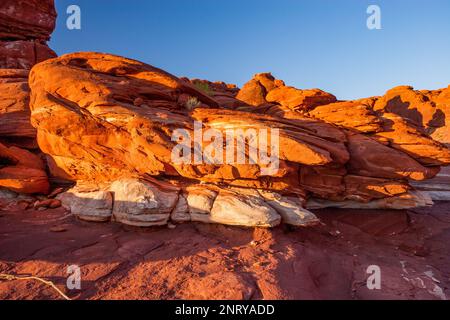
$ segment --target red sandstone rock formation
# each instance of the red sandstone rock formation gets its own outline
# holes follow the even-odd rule
[[[407,110],[411,113],[414,113],[414,106],[417,105],[416,110],[423,110],[425,116],[421,116],[415,113],[417,120],[425,121],[424,129],[435,140],[450,146],[450,85],[448,88],[432,91],[428,90],[418,91],[414,91],[409,87],[404,87],[409,94],[407,98],[405,93],[401,94],[403,103],[403,110],[397,105],[398,112],[405,112],[405,107],[408,106]],[[436,178],[418,183],[413,183],[415,188],[428,192],[434,200],[450,201],[450,167],[444,167]],[[411,97],[419,97],[424,101],[425,107],[419,103],[415,103],[411,101]],[[425,109],[427,105],[430,109]]]
[[[37,63],[57,55],[46,45],[55,26],[56,14],[53,0],[3,0],[0,4],[0,186],[22,193],[48,193],[49,185],[45,170],[45,165],[40,158],[28,150],[37,149],[36,136],[36,130],[31,126],[29,104],[28,70]]]
[[[33,41],[0,41],[0,68],[11,69],[30,69],[34,65],[50,58],[56,57],[56,54],[45,44]]]
[[[422,194],[412,191],[408,181],[429,179],[436,175],[440,166],[450,164],[450,150],[427,135],[425,128],[419,126],[396,108],[382,108],[381,98],[336,103],[336,97],[320,90],[301,90],[289,87],[269,74],[259,74],[236,95],[236,89],[225,84],[177,78],[161,70],[134,60],[99,53],[79,53],[68,55],[36,65],[30,77],[32,121],[38,132],[38,141],[42,151],[50,156],[50,167],[53,175],[78,182],[77,187],[62,197],[76,213],[90,220],[107,220],[111,218],[133,225],[158,225],[173,221],[198,221],[257,226],[273,226],[283,221],[297,225],[307,225],[317,220],[303,207],[308,197],[312,207],[331,205],[400,208],[428,205],[431,200]],[[280,169],[274,175],[264,175],[262,164],[177,164],[172,161],[171,154],[176,143],[171,141],[172,131],[182,128],[192,133],[194,121],[202,121],[204,129],[213,128],[223,134],[227,129],[272,127],[280,130]],[[79,203],[90,203],[95,210],[81,212]],[[226,95],[230,104],[215,99]],[[110,199],[118,202],[113,206]]]
[[[13,191],[20,193],[28,194],[41,193],[45,194],[49,192],[49,184],[43,161],[37,156],[29,151],[12,146],[13,147],[7,147],[0,143],[0,187],[4,187]]]
[[[351,101],[338,102],[326,104],[319,101],[317,106],[306,106],[308,116],[328,122],[350,130],[362,133],[375,139],[379,142],[409,155],[424,166],[438,166],[448,164],[450,152],[443,145],[450,143],[450,131],[448,122],[450,118],[450,89],[416,91],[410,86],[400,86],[390,90],[383,96]],[[258,74],[242,88],[237,96],[256,106],[260,112],[292,118],[298,117],[297,112],[292,112],[292,106],[288,103],[273,105],[269,104],[268,92],[274,88],[273,82],[277,81],[269,74]],[[436,178],[426,182],[412,183],[417,189],[428,191],[437,200],[450,200],[450,193],[447,185],[450,181],[446,170]],[[335,175],[321,175],[320,179],[314,176],[310,178],[322,182],[316,182],[326,193],[326,187],[332,184],[333,188],[328,189],[328,197],[342,189],[340,179]],[[285,101],[295,101],[299,91],[290,88],[291,95],[285,96]],[[261,78],[265,79],[266,86],[261,85]],[[239,109],[250,110],[244,107]],[[319,190],[316,185],[315,190]]]
[[[385,96],[338,103],[333,95],[318,89],[303,90],[288,86],[268,73],[258,74],[241,89],[221,82],[179,79],[163,71],[135,61],[115,56],[87,53],[70,55],[36,66],[31,79],[33,122],[37,129],[40,148],[48,155],[48,165],[53,176],[78,182],[77,187],[63,197],[70,198],[73,212],[90,202],[95,210],[93,216],[79,211],[85,218],[95,220],[115,219],[131,224],[150,225],[189,220],[235,224],[271,226],[283,221],[298,225],[306,225],[316,220],[312,214],[302,208],[308,198],[310,207],[325,206],[407,207],[427,204],[430,200],[413,191],[409,180],[420,181],[434,177],[442,165],[450,164],[450,151],[442,144],[432,139],[430,135],[442,142],[448,142],[449,90],[417,91],[410,87],[398,87],[388,91]],[[42,161],[30,152],[37,166],[24,159],[28,149],[35,148],[35,129],[29,124],[27,71],[11,70],[0,71],[0,129],[2,186],[23,193],[46,193],[48,188]],[[213,128],[223,134],[229,129],[276,128],[280,130],[280,170],[273,174],[265,174],[266,164],[176,164],[171,157],[175,142],[171,141],[173,131],[182,128],[192,133],[194,121],[202,121],[204,129]],[[30,69],[34,64],[55,56],[46,44],[55,25],[54,1],[22,1],[3,1],[0,7],[0,68]],[[117,202],[112,211],[112,198]],[[148,199],[140,202],[144,193]],[[247,145],[247,157],[251,148]]]
[[[221,107],[228,108],[235,108],[240,107],[246,104],[242,101],[237,99],[236,96],[240,90],[236,85],[232,84],[227,84],[223,82],[211,82],[206,80],[194,79],[190,80],[186,78],[181,79],[191,83],[199,90],[204,93],[214,98],[214,99]]]
[[[262,73],[254,76],[254,78],[244,85],[242,89],[238,92],[237,98],[249,104],[249,105],[258,106],[270,103],[277,104],[294,111],[301,110],[307,110],[319,105],[322,105],[335,102],[336,101],[336,97],[319,89],[302,90],[292,87],[286,86],[283,81],[275,79],[270,73]]]
[[[34,148],[38,147],[35,143],[36,131],[32,126],[30,120],[29,98],[28,75],[28,70],[0,69],[0,141],[16,145],[20,147],[30,148]]]
[[[0,4],[0,68],[23,69],[30,69],[34,64],[56,56],[56,55],[46,44],[55,27],[56,13],[53,0],[3,0]]]
[[[33,40],[48,41],[55,27],[56,13],[54,5],[54,0],[3,0],[0,5],[0,38],[4,39]]]
[[[28,71],[22,70],[0,69],[0,187],[5,187],[11,190],[21,193],[47,193],[49,190],[49,185],[45,169],[45,165],[39,157],[26,149],[32,149],[36,148],[36,130],[30,125],[29,94],[29,90],[27,82]]]

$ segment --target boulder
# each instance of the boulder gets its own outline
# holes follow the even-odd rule
[[[146,227],[156,225],[163,225],[167,223],[171,213],[178,201],[178,188],[173,185],[151,179],[147,181],[135,179],[121,179],[108,184],[100,184],[80,182],[74,187],[67,191],[58,195],[57,199],[61,200],[62,204],[74,214],[82,220],[99,222],[113,220],[129,225]]]
[[[171,215],[171,220],[178,223],[193,221],[208,223],[216,223],[239,226],[250,227],[273,227],[281,222],[292,225],[305,227],[313,225],[320,222],[314,214],[303,208],[304,201],[297,196],[283,196],[277,193],[264,190],[254,190],[242,188],[223,188],[213,185],[201,184],[199,185],[190,185],[184,189],[179,198],[178,203]]]
[[[199,221],[210,223],[218,223],[230,225],[256,227],[273,227],[279,225],[281,221],[280,215],[272,208],[264,202],[262,198],[255,195],[242,196],[241,194],[231,191],[219,193],[215,201],[210,215]]]
[[[318,106],[308,112],[308,116],[322,120],[348,129],[352,129],[362,133],[378,132],[382,130],[381,121],[375,113],[370,107],[362,101],[347,101],[345,102],[339,102]]]
[[[61,201],[63,206],[69,210],[73,214],[82,220],[98,222],[110,221],[112,217],[113,199],[112,192],[100,190],[93,191],[87,190],[76,185],[75,187],[57,196],[57,198]]]
[[[30,69],[35,64],[50,58],[56,57],[56,54],[46,45],[55,27],[56,19],[56,13],[53,0],[3,0],[0,4],[0,69]]]
[[[280,214],[283,223],[290,225],[302,227],[307,227],[315,225],[320,222],[318,218],[311,212],[305,209],[304,210],[305,201],[297,196],[283,196],[277,193],[262,190],[258,190],[268,204]]]
[[[236,98],[252,106],[259,106],[266,105],[269,103],[277,104],[292,110],[307,110],[320,105],[325,105],[331,103],[336,102],[336,97],[319,89],[303,90],[292,87],[286,86],[284,82],[275,78],[269,73],[261,73],[255,75],[251,80],[244,85],[237,95]]]
[[[321,105],[325,105],[331,103],[336,102],[336,97],[330,94],[319,89],[302,90],[293,87],[283,86],[284,87],[279,87],[272,90],[267,94],[266,99],[268,102],[275,103],[279,104],[293,110],[309,110],[313,108]]]
[[[208,189],[201,185],[197,186],[194,185],[187,188],[185,194],[184,192],[184,197],[186,200],[189,214],[194,221],[196,220],[195,216],[202,215],[206,215],[210,214],[215,200],[219,192],[209,189]]]
[[[263,105],[269,103],[266,99],[268,92],[280,86],[284,86],[284,82],[277,80],[269,73],[261,73],[255,75],[250,81],[246,83],[238,93],[236,97],[237,99],[246,103],[252,106],[258,106]]]
[[[258,81],[253,79],[246,83],[237,95],[237,99],[238,99],[250,105],[255,106],[263,105],[267,103],[267,100],[265,99],[267,92],[263,85]]]
[[[150,182],[136,179],[122,179],[112,183],[108,190],[112,193],[114,198],[113,215],[115,221],[130,225],[147,227],[167,224],[171,214],[178,200],[178,189],[169,184],[154,180]]]
[[[172,214],[171,219],[176,222],[184,222],[188,221],[208,223],[217,223],[229,225],[249,227],[272,227],[280,223],[280,217],[264,200],[257,192],[246,189],[236,188],[222,188],[212,185],[203,185],[192,185],[185,188],[175,209]]]

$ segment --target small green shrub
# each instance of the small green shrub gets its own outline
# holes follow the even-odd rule
[[[209,86],[208,83],[197,82],[194,84],[197,89],[203,93],[209,96],[212,94],[212,91]]]

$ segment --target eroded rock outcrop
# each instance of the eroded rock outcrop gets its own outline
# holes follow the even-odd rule
[[[449,152],[438,152],[436,141],[443,145],[450,146],[450,87],[438,90],[425,90],[419,91],[407,86],[402,86],[391,89],[382,97],[375,102],[374,109],[384,114],[386,131],[380,135],[388,138],[394,148],[399,148],[416,157],[423,163],[431,165],[436,165],[448,163]],[[450,183],[449,168],[443,168],[436,178],[422,182],[412,182],[415,188],[428,192],[434,200],[450,200]],[[431,141],[429,134],[435,141]]]
[[[269,74],[259,74],[238,92],[234,86],[198,80],[180,79],[164,71],[131,59],[99,53],[75,53],[44,62],[34,67],[30,76],[32,121],[37,130],[39,146],[49,157],[49,166],[54,176],[77,182],[77,187],[68,192],[77,198],[75,205],[67,204],[73,211],[89,220],[115,220],[134,225],[161,225],[169,222],[196,221],[225,224],[269,227],[284,222],[296,225],[307,225],[318,222],[313,214],[303,208],[306,202],[328,206],[330,201],[341,208],[359,204],[363,207],[401,208],[430,205],[429,198],[411,188],[409,180],[419,181],[432,178],[439,172],[439,166],[450,164],[450,152],[445,146],[429,137],[425,129],[414,125],[407,117],[394,109],[377,108],[379,97],[350,102],[337,102],[334,96],[320,90],[301,90],[289,87]],[[229,130],[270,128],[279,130],[279,170],[269,174],[265,171],[267,165],[257,161],[250,163],[201,162],[180,163],[173,161],[172,152],[179,141],[171,141],[174,133],[181,128],[194,137],[195,122],[201,123],[201,130],[213,129],[221,138]],[[192,148],[216,150],[208,156],[225,150],[224,141],[215,144],[201,140],[200,145],[190,142]],[[77,204],[86,199],[87,206],[95,207],[98,200],[100,211],[83,212]],[[252,155],[250,141],[244,140],[246,156]],[[79,184],[92,185],[87,190],[79,191]]]
[[[39,156],[29,150],[37,148],[36,139],[36,131],[31,125],[30,121],[29,98],[29,88],[27,83],[28,71],[22,70],[0,69],[0,187],[4,187],[17,192],[29,194],[36,193],[46,193],[50,190],[44,163]]]
[[[300,110],[301,111],[310,109],[320,105],[332,103],[336,101],[336,97],[319,89],[315,89],[303,90],[288,86],[282,81],[274,78],[270,73],[262,73],[254,75],[254,78],[247,82],[239,92],[236,98],[245,102],[253,106],[258,106],[272,103],[280,105],[294,111]]]
[[[302,207],[305,202],[296,196],[286,197],[274,192],[256,190],[245,188],[231,188],[208,184],[174,184],[149,178],[145,180],[125,178],[114,181],[110,184],[96,185],[78,185],[57,197],[64,206],[80,218],[89,221],[107,221],[111,220],[134,226],[147,226],[164,225],[171,221],[176,223],[189,222],[217,223],[230,225],[260,227],[273,227],[278,225],[282,222],[297,226],[307,226],[316,224],[319,220],[310,212]]]
[[[28,85],[28,71],[16,69],[0,69],[0,141],[6,143],[15,144],[18,146],[26,148],[37,148],[35,141],[36,135],[36,130],[31,124],[30,120],[29,97],[30,91]]]
[[[24,149],[21,149],[13,146],[8,147],[0,143],[0,186],[19,193],[31,194],[38,193],[48,193],[49,189],[49,184],[45,170],[45,165],[41,159],[36,155]]]
[[[237,95],[240,91],[238,87],[233,84],[229,84],[222,82],[213,82],[205,80],[195,79],[190,80],[186,78],[181,79],[191,83],[199,90],[204,93],[212,97],[220,106],[225,108],[232,109],[247,105],[246,103],[241,100],[237,99]]]
[[[56,15],[54,4],[54,0],[3,0],[0,5],[0,39],[14,39],[23,40],[36,39],[42,41],[48,41],[55,27]]]
[[[24,41],[20,40],[18,41],[0,41],[0,68],[9,69],[31,69],[35,64],[57,56],[47,45],[36,41]]]
[[[28,75],[29,71],[35,64],[56,56],[54,52],[46,45],[55,26],[56,14],[53,0],[5,0],[0,3],[0,151],[0,186],[22,193],[48,193],[49,187],[45,164],[38,155],[39,151],[36,140],[36,131],[31,125],[30,121]]]
[[[390,149],[394,149],[406,154],[421,165],[428,168],[427,179],[436,174],[438,167],[449,163],[450,150],[444,146],[450,142],[450,131],[448,122],[450,118],[449,105],[450,92],[448,88],[433,91],[427,90],[418,91],[409,86],[401,86],[389,90],[383,97],[375,97],[352,101],[345,101],[319,105],[307,108],[307,112],[300,110],[293,111],[289,105],[269,105],[265,95],[259,103],[255,104],[258,111],[274,115],[291,118],[299,118],[298,113],[336,125],[349,131],[363,134]],[[316,169],[312,171],[319,175],[310,177],[304,174],[303,178],[307,183],[308,187],[320,192],[322,197],[333,198],[336,192],[343,192],[343,180],[346,189],[355,196],[363,196],[368,192],[354,189],[349,190],[348,177],[342,178],[347,173],[341,170],[331,173]],[[450,200],[447,184],[450,183],[447,174],[443,172],[433,179],[422,182],[413,182],[414,187],[430,193],[435,200]],[[374,156],[374,161],[378,163],[387,163],[387,148],[383,153],[379,146],[372,150],[365,148],[361,154],[367,168],[370,156],[377,148],[381,155],[378,159]],[[406,174],[413,178],[417,173],[411,172],[410,168],[418,166],[407,159],[402,164],[405,172],[400,174]],[[361,163],[354,163],[359,152],[349,152],[352,157],[349,164],[354,164],[349,173],[361,170]],[[394,185],[402,187],[395,190],[405,190],[405,182],[398,181]],[[377,169],[378,174],[370,173],[363,168],[370,177],[378,176],[382,172]],[[257,75],[248,84],[254,84],[261,75]],[[293,89],[288,99],[295,100],[295,93]],[[373,198],[374,190],[381,190],[373,185],[370,192]],[[395,196],[389,192],[380,192],[381,197],[388,195]],[[251,93],[244,87],[240,95]],[[352,134],[354,140],[361,140],[361,136]],[[361,180],[357,185],[361,187],[368,181]],[[392,161],[396,158],[399,153],[393,153]],[[383,177],[393,179],[393,176],[387,177],[384,172]],[[311,172],[311,168],[303,171]],[[352,149],[358,151],[359,147]],[[249,110],[244,107],[239,109]],[[352,142],[348,146],[352,148]],[[392,169],[387,170],[392,173]]]
[[[30,69],[34,64],[56,56],[56,54],[46,45],[55,27],[56,13],[53,0],[3,0],[0,4],[0,68],[19,69]]]

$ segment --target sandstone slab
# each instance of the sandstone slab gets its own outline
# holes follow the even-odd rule
[[[139,226],[145,226],[164,225],[168,222],[170,215],[176,204],[178,199],[178,190],[173,186],[159,182],[153,181],[152,183],[133,179],[124,179],[113,182],[108,189],[113,194],[114,200],[113,214],[114,220],[125,224]]]
[[[62,203],[62,205],[71,211],[71,213],[83,220],[98,222],[110,221],[112,216],[113,198],[111,192],[102,190],[94,191],[88,191],[78,187],[75,187],[57,196],[57,197]]]

